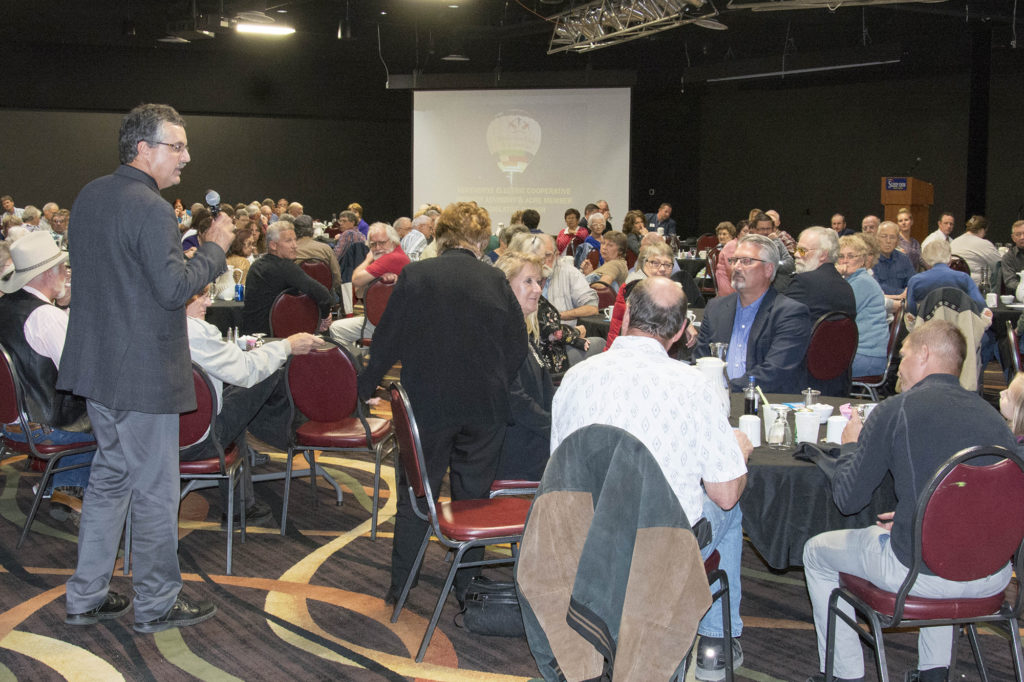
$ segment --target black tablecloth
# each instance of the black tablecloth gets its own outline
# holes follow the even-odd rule
[[[680,268],[687,271],[692,277],[696,278],[701,269],[706,266],[706,259],[697,257],[698,258],[692,258],[686,257],[684,258],[677,258],[676,260]]]
[[[610,320],[599,314],[597,315],[578,318],[577,325],[583,325],[586,329],[586,337],[598,337],[606,339],[610,328]]]
[[[217,300],[208,307],[206,314],[206,321],[215,326],[226,336],[229,328],[237,327],[241,328],[242,322],[243,302]]]
[[[781,570],[791,566],[802,566],[803,546],[810,537],[829,530],[866,527],[874,524],[878,513],[895,510],[896,502],[892,477],[888,475],[873,495],[870,504],[856,515],[844,516],[833,503],[829,481],[815,464],[794,459],[791,452],[781,452],[764,447],[754,449],[748,463],[748,481],[740,502],[743,513],[743,528],[753,545],[771,567]],[[732,411],[734,424],[743,410],[742,393],[732,395]],[[774,403],[789,403],[802,401],[802,396],[768,394],[769,400]],[[837,406],[846,402],[861,403],[865,401],[825,397],[823,401]]]

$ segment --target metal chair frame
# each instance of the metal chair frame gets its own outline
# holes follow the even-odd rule
[[[905,322],[902,313],[902,303],[897,302],[893,311],[894,318],[889,325],[889,336],[887,350],[886,366],[884,370],[875,381],[871,381],[872,376],[853,377],[851,384],[851,397],[864,397],[866,393],[871,400],[877,402],[879,398],[877,389],[885,384],[888,379],[890,368],[896,349],[896,342],[900,334],[900,330],[904,328]]]
[[[928,517],[934,513],[930,506],[934,493],[941,487],[958,488],[968,487],[966,483],[947,481],[972,459],[988,456],[1002,456],[1003,460],[987,467],[1001,467],[997,474],[1002,478],[1015,475],[1024,477],[1024,460],[1017,453],[997,446],[967,448],[953,455],[933,476],[918,498],[913,523],[913,561],[903,582],[896,593],[890,593],[894,598],[892,613],[880,613],[843,585],[834,589],[829,599],[825,672],[825,682],[833,682],[836,618],[840,619],[855,630],[861,639],[873,647],[879,679],[884,682],[889,680],[882,634],[883,628],[909,627],[916,628],[938,625],[955,625],[950,668],[946,680],[956,680],[956,654],[960,627],[966,627],[976,664],[983,682],[988,680],[977,636],[976,623],[1007,623],[1017,682],[1024,680],[1024,654],[1019,633],[1019,620],[1024,604],[1024,592],[1018,587],[1013,605],[1004,599],[997,612],[989,615],[912,620],[904,617],[905,604],[918,576],[926,565],[925,553],[931,553],[923,544],[924,526],[938,522]],[[1019,514],[1022,505],[1017,504],[1014,510],[1005,510],[1017,523],[1017,548],[1012,557],[1014,572],[1019,578],[1024,570],[1024,529],[1020,524]],[[842,612],[837,606],[840,598],[855,610],[853,618]],[[857,625],[857,612],[868,621],[871,630],[866,632]],[[957,602],[971,602],[971,598],[947,600]],[[957,509],[953,513],[963,516],[967,510]],[[919,602],[930,601],[921,597],[912,597]]]
[[[24,542],[33,523],[42,500],[46,486],[54,474],[90,466],[90,462],[63,466],[57,466],[64,457],[94,450],[98,447],[95,442],[78,443],[65,445],[56,445],[39,442],[33,435],[33,424],[29,420],[22,382],[12,358],[7,349],[0,345],[0,355],[5,372],[0,367],[0,423],[9,424],[18,424],[26,438],[25,442],[5,437],[0,440],[3,445],[3,452],[22,454],[47,462],[17,544],[15,548],[20,548]]]

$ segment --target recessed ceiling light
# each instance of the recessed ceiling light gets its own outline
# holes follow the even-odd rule
[[[380,15],[385,16],[387,15],[387,11],[383,10],[381,10],[380,13]]]

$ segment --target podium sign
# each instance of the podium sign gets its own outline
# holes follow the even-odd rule
[[[919,241],[923,241],[930,229],[929,210],[934,201],[934,193],[932,184],[916,178],[905,176],[887,176],[881,178],[881,202],[884,207],[884,219],[895,222],[899,209],[905,207],[910,209],[913,220],[911,235]]]

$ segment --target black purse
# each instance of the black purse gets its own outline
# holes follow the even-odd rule
[[[482,576],[477,576],[472,579],[466,594],[461,626],[473,633],[492,636],[517,637],[526,636],[517,593],[513,582],[494,581]]]

